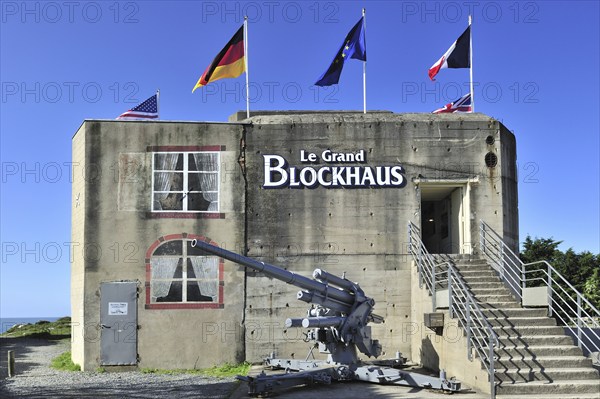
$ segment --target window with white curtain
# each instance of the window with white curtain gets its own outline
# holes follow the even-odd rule
[[[154,152],[153,157],[153,171],[152,212],[219,212],[219,176],[220,152]]]
[[[218,302],[219,284],[219,258],[208,254],[197,248],[191,246],[191,240],[185,239],[166,241],[157,248],[150,259],[151,274],[150,289],[150,303],[183,303]]]

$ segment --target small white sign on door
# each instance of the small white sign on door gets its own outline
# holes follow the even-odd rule
[[[108,315],[127,315],[128,313],[128,303],[113,302],[109,302],[108,305]]]

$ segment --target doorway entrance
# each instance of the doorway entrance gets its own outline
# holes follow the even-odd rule
[[[101,324],[100,361],[101,366],[137,365],[137,282],[122,282],[109,282],[101,283],[100,289],[101,311],[100,320]]]
[[[421,197],[421,223],[422,239],[429,253],[436,254],[460,254],[471,253],[470,214],[470,187],[468,183],[464,184],[441,182],[423,182],[419,184]]]

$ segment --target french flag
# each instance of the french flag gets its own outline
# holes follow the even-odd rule
[[[438,109],[432,112],[436,114],[441,113],[468,113],[472,112],[471,99],[471,94],[469,93],[464,95],[457,100],[444,106],[444,107]]]
[[[455,42],[454,42],[446,52],[429,70],[428,74],[431,80],[433,81],[435,77],[442,68],[470,68],[470,25]]]

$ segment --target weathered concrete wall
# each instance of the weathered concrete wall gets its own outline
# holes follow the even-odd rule
[[[71,242],[80,244],[84,243],[86,195],[86,180],[84,174],[86,167],[85,125],[82,125],[73,138],[72,145],[72,159],[73,165],[78,165],[77,169],[80,173],[73,173],[72,192],[71,198],[72,208]],[[84,299],[85,267],[82,256],[73,257],[71,265],[71,301],[72,339],[71,350],[73,362],[80,365],[84,365],[84,351],[85,347],[84,336]]]
[[[420,226],[420,195],[418,182],[470,181],[470,229],[473,242],[477,240],[480,217],[499,231],[503,231],[503,201],[513,199],[502,195],[502,181],[494,178],[501,173],[500,165],[489,169],[483,160],[488,150],[485,137],[492,135],[498,137],[499,123],[484,115],[445,115],[370,113],[298,113],[280,115],[256,115],[249,120],[254,124],[246,133],[247,203],[248,255],[309,276],[314,268],[319,267],[339,275],[345,272],[349,279],[359,282],[366,293],[377,301],[375,311],[386,318],[386,324],[373,327],[374,338],[380,339],[386,353],[411,353],[411,341],[402,335],[404,323],[412,321],[411,310],[407,225],[410,220]],[[311,165],[300,160],[300,150],[318,154],[327,149],[337,152],[356,152],[364,149],[367,156],[366,166],[403,165],[407,182],[405,187],[334,189],[322,187],[298,189],[266,189],[262,187],[264,182],[264,155],[281,155],[293,166],[302,167]],[[248,301],[246,311],[248,330],[263,339],[251,339],[247,342],[246,355],[249,361],[257,361],[277,348],[279,356],[304,356],[308,345],[301,341],[301,332],[283,329],[284,318],[304,316],[305,306],[294,299],[298,289],[264,277],[251,276],[247,283]],[[343,162],[335,165],[354,165]],[[322,162],[314,167],[326,166]]]
[[[502,185],[503,203],[505,206],[503,210],[503,224],[504,240],[515,253],[518,253],[520,243],[519,239],[518,210],[518,196],[517,153],[515,136],[504,126],[499,123],[500,144],[495,151],[500,154],[500,158],[502,174]]]
[[[83,259],[83,269],[80,262],[74,262],[73,275],[76,280],[85,272],[84,296],[73,296],[73,309],[83,308],[85,324],[84,354],[82,364],[84,370],[92,370],[99,366],[100,346],[100,304],[99,291],[100,283],[125,280],[138,282],[138,350],[140,367],[180,368],[207,367],[227,361],[234,362],[243,360],[243,336],[239,331],[235,334],[223,334],[221,328],[235,328],[241,321],[244,299],[243,284],[244,274],[234,265],[225,263],[224,284],[224,306],[216,309],[147,309],[145,301],[148,288],[146,266],[149,248],[161,237],[185,233],[203,236],[225,246],[243,242],[244,222],[244,181],[237,163],[242,128],[234,124],[120,122],[113,121],[86,121],[75,137],[75,142],[85,135],[86,162],[97,172],[88,179],[85,193],[85,226],[84,241],[86,246],[97,251],[89,251]],[[151,213],[152,151],[151,146],[191,146],[221,146],[221,166],[220,217],[212,219],[189,217],[183,218],[157,217]],[[81,215],[76,214],[73,220],[74,226],[81,222]]]

